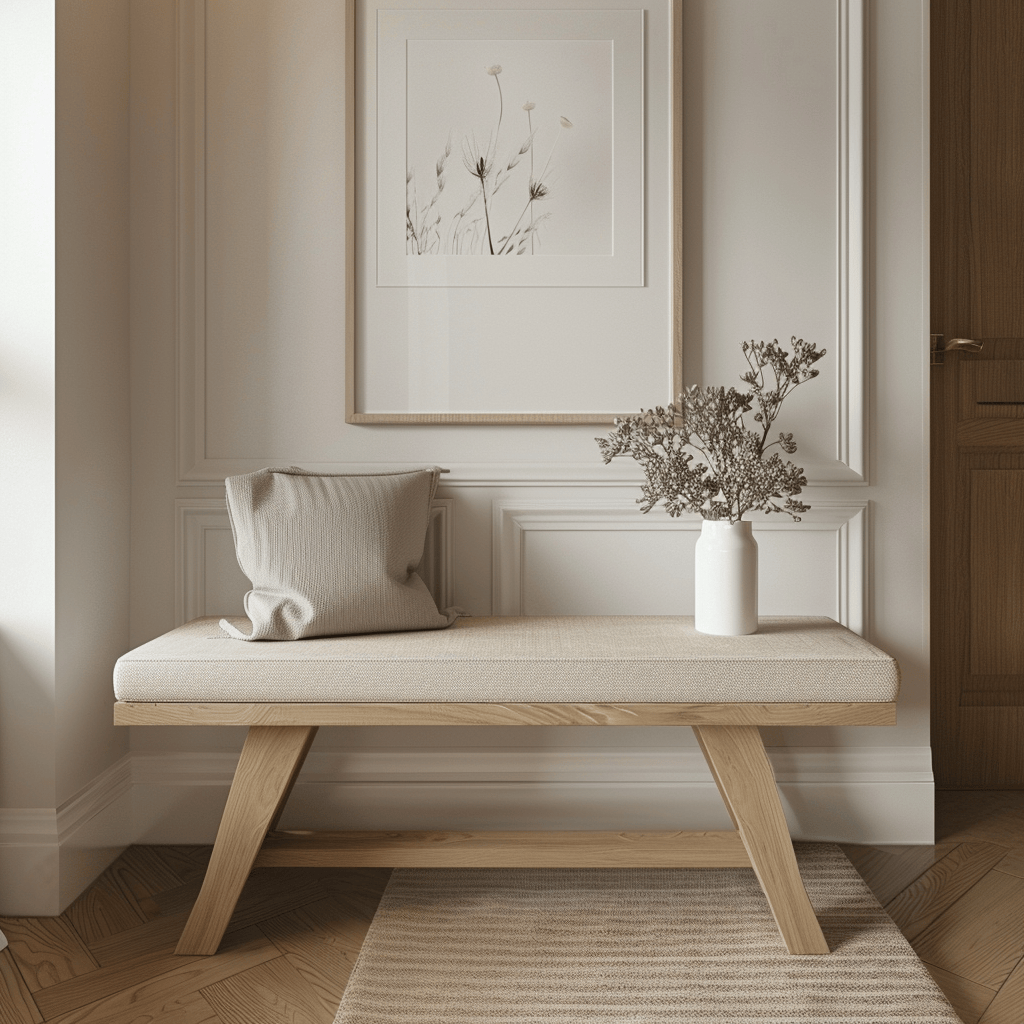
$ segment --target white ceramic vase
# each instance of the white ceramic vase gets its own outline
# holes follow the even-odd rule
[[[701,633],[732,636],[751,634],[757,631],[758,618],[757,611],[757,544],[752,535],[751,523],[704,520],[695,551],[695,628]]]

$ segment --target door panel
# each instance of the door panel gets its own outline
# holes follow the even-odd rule
[[[970,5],[969,87],[970,91],[970,208],[974,243],[971,247],[973,328],[980,335],[994,337],[1024,337],[1024,302],[1020,301],[1024,267],[1021,228],[1024,216],[1024,92],[1024,5],[1019,0],[974,0]]]
[[[981,353],[947,353],[943,365],[933,368],[932,482],[933,500],[932,630],[933,668],[932,736],[936,781],[941,788],[1024,788],[1021,733],[1011,745],[1012,722],[1024,723],[1024,424],[1012,395],[1024,373],[1024,340],[988,338]]]
[[[983,361],[961,361],[959,368],[960,421],[978,418],[1024,418],[1024,361],[1009,359],[991,359]],[[996,435],[1001,439],[996,443],[1001,443],[1006,435]]]
[[[941,788],[1024,788],[1024,99],[1024,5],[1017,0],[932,0],[932,152],[932,331],[949,339],[958,337],[984,341],[981,353],[951,352],[932,371],[932,737],[936,783]]]
[[[963,763],[956,785],[945,788],[978,789],[1020,789],[1020,779],[1024,776],[1024,744],[1020,743],[1024,731],[1024,707],[1002,707],[966,706],[961,710],[958,734],[965,748],[972,752],[970,760]]]
[[[1024,470],[975,470],[969,472],[970,504],[970,675],[964,682],[964,689],[1020,689],[1024,679],[1024,535]],[[980,678],[996,677],[997,685],[984,685]]]

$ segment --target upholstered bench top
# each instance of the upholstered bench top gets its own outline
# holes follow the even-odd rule
[[[893,702],[900,683],[896,661],[829,618],[762,617],[757,634],[733,638],[696,633],[691,616],[562,616],[558,617],[465,617],[448,629],[272,642],[244,642],[226,636],[215,618],[196,619],[122,656],[114,669],[116,698],[126,702],[247,702],[270,703],[401,702],[557,703],[596,702],[664,703],[685,702]],[[245,618],[229,619],[245,630]]]

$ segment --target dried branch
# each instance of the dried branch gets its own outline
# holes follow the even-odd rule
[[[777,445],[786,454],[793,454],[797,447],[792,434],[780,433],[777,441],[767,441],[784,399],[799,385],[819,375],[812,365],[827,353],[793,337],[790,355],[777,342],[744,342],[742,348],[750,369],[740,379],[752,389],[744,394],[734,388],[693,386],[685,389],[675,403],[617,420],[609,437],[596,439],[605,463],[627,454],[643,467],[646,479],[638,503],[645,514],[661,501],[671,517],[696,512],[706,519],[739,522],[747,511],[782,512],[796,520],[811,507],[793,498],[808,484],[802,469],[767,450]],[[747,428],[743,416],[755,408],[756,431]],[[697,452],[706,462],[694,461]]]

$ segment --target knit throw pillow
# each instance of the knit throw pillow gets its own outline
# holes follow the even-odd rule
[[[245,595],[244,607],[253,629],[247,635],[225,620],[219,624],[229,635],[240,640],[295,640],[308,637],[435,629],[448,627],[460,614],[453,608],[441,614],[416,568],[422,559],[431,506],[440,471],[436,468],[396,473],[324,474],[289,468],[263,470],[226,479],[227,501],[238,563],[254,588]]]

